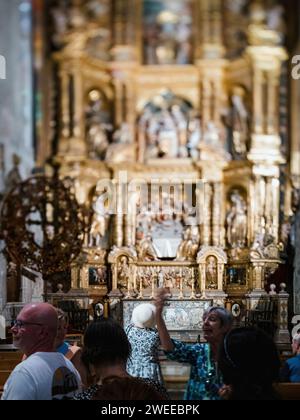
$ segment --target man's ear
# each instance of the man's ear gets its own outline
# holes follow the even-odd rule
[[[45,337],[49,336],[49,331],[47,327],[43,325],[40,330],[40,335],[41,337]]]

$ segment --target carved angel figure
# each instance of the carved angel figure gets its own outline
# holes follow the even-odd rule
[[[118,286],[122,288],[129,288],[130,290],[129,284],[132,280],[132,275],[129,263],[128,257],[124,256],[122,256],[119,260],[117,264],[118,264]]]

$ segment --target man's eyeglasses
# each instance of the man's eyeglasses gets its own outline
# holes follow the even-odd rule
[[[21,328],[28,325],[32,325],[43,326],[43,324],[39,323],[28,322],[20,320],[15,320],[13,323],[12,327]]]

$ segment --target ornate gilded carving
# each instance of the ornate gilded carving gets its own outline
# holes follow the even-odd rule
[[[57,12],[57,39],[55,59],[59,66],[61,108],[58,156],[61,163],[61,176],[73,177],[77,200],[93,213],[85,249],[91,261],[85,262],[79,274],[86,279],[89,267],[108,267],[112,296],[151,298],[160,284],[169,287],[173,297],[188,299],[210,296],[215,302],[224,303],[225,292],[241,298],[252,289],[262,290],[267,269],[279,265],[279,165],[284,164],[279,133],[278,89],[282,64],[287,56],[282,44],[281,10],[255,0],[251,14],[245,1],[236,2],[213,0],[161,2],[162,8],[153,18],[142,12],[142,2],[135,0],[116,0],[112,14],[108,2],[88,1],[85,7]],[[150,196],[148,189],[146,205],[139,203],[138,193],[130,191],[124,198],[122,180],[118,177],[119,171],[126,171],[127,185],[141,178],[144,186],[163,184],[183,184],[188,179],[194,189],[191,195],[197,210],[192,224],[188,220],[185,206],[186,198],[172,200],[182,206],[182,211],[162,212],[163,195]],[[99,191],[94,193],[95,186],[103,179],[109,179],[115,191],[116,212],[106,220],[100,205]],[[92,266],[93,252],[104,250],[109,254],[108,263],[104,260]],[[192,24],[195,31],[195,46],[189,38]],[[109,241],[104,241],[104,232],[112,229]],[[222,21],[222,3],[225,3],[226,21]],[[224,23],[231,36],[222,37]],[[168,27],[177,27],[178,31],[165,32]],[[179,3],[183,14],[176,13]],[[198,179],[204,180],[200,188]]]

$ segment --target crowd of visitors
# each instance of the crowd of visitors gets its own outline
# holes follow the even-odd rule
[[[168,289],[159,289],[154,304],[142,303],[134,308],[129,326],[125,329],[113,319],[102,318],[91,323],[84,334],[83,348],[70,345],[66,340],[68,318],[64,312],[47,303],[31,304],[25,306],[19,314],[11,330],[14,344],[24,355],[23,360],[12,372],[3,389],[2,400],[48,400],[63,399],[86,400],[152,400],[165,401],[170,399],[164,384],[160,361],[160,356],[163,351],[167,359],[190,365],[190,377],[187,384],[184,400],[275,400],[280,399],[273,385],[280,380],[286,382],[300,382],[300,334],[294,336],[292,345],[294,357],[287,361],[281,371],[278,351],[272,339],[259,329],[247,327],[243,328],[233,328],[233,318],[231,313],[222,307],[216,306],[210,307],[203,315],[203,336],[205,341],[193,344],[172,339],[166,326],[163,315],[163,309],[168,297]]]

